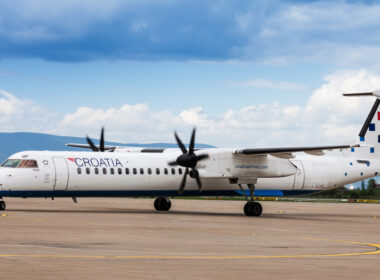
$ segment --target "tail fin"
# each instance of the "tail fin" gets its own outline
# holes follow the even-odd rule
[[[364,156],[374,158],[380,158],[380,113],[379,109],[380,101],[380,91],[373,91],[375,92],[356,93],[352,93],[342,94],[345,96],[377,96],[376,100],[359,133],[359,142],[362,147],[357,151],[358,156]],[[355,148],[351,148],[351,152],[355,152]]]
[[[361,130],[359,134],[360,140],[366,142],[365,137],[368,131],[367,140],[367,141],[371,139],[368,138],[374,138],[374,140],[376,140],[376,143],[379,143],[380,137],[379,139],[375,139],[375,138],[377,138],[372,136],[377,136],[376,133],[370,133],[372,132],[376,132],[376,126],[380,125],[380,112],[378,112],[378,108],[380,103],[380,99],[378,98],[377,98]],[[380,131],[380,128],[378,127],[378,131]]]

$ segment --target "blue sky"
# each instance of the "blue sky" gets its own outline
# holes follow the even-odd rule
[[[375,1],[121,1],[49,1],[45,0],[0,1],[0,131],[33,131],[78,136],[88,133],[96,135],[101,125],[105,125],[110,140],[132,142],[172,141],[173,129],[188,135],[192,126],[197,126],[201,141],[220,146],[267,146],[317,144],[332,144],[350,141],[358,132],[372,101],[345,101],[338,95],[342,91],[370,90],[380,88],[380,5]]]

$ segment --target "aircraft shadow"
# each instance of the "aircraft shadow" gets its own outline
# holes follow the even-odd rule
[[[5,212],[21,212],[44,213],[76,213],[81,214],[79,213],[106,214],[146,214],[169,215],[200,215],[205,216],[203,215],[216,216],[244,216],[244,214],[242,213],[205,212],[203,211],[187,211],[173,210],[165,212],[165,211],[160,212],[155,210],[139,209],[125,209],[105,208],[96,210],[94,209],[74,209],[76,210],[68,209],[10,209]]]
[[[11,209],[4,211],[9,213],[14,212],[48,213],[66,213],[79,214],[83,213],[94,214],[139,214],[144,215],[148,214],[167,215],[178,215],[201,216],[216,216],[245,217],[244,213],[213,212],[201,211],[194,211],[172,210],[165,212],[159,212],[153,209],[152,210],[146,209],[128,209],[102,208],[100,209]],[[330,221],[339,222],[340,219],[343,222],[347,222],[347,219],[354,218],[373,218],[367,214],[337,214],[331,215],[331,213],[280,213],[265,213],[265,211],[259,219],[285,219],[294,220],[317,221]],[[363,222],[368,222],[368,220],[363,220]],[[255,219],[255,217],[250,217],[251,219]]]

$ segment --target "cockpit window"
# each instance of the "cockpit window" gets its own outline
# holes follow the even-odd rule
[[[18,168],[38,168],[37,162],[34,160],[22,160],[17,167]]]
[[[8,167],[13,168],[17,167],[21,160],[19,159],[10,159],[6,160],[1,166],[4,167]]]
[[[2,167],[17,168],[38,168],[38,165],[36,160],[30,160],[12,159],[8,159],[1,165]]]

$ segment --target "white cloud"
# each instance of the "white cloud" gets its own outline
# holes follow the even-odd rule
[[[253,57],[262,62],[272,64],[284,64],[304,62],[313,62],[333,64],[342,67],[372,67],[377,70],[380,62],[378,54],[380,45],[379,28],[380,5],[376,3],[362,3],[355,1],[313,1],[309,3],[276,3],[279,8],[275,8],[258,22],[254,20],[258,15],[243,11],[236,16],[238,24],[243,18],[246,23],[241,31],[251,40],[248,44],[239,47],[237,53],[245,53],[244,58],[249,59]]]
[[[240,82],[236,82],[231,84],[232,86],[243,87],[249,87],[264,88],[280,90],[306,90],[309,88],[304,85],[296,83],[291,82],[273,81],[268,80],[264,79],[252,79],[246,81]]]
[[[373,98],[348,98],[341,95],[345,92],[358,92],[376,90],[380,84],[380,77],[365,70],[348,70],[334,73],[326,76],[324,85],[315,90],[304,107],[296,106],[282,106],[276,103],[270,105],[250,106],[237,111],[230,111],[226,113],[224,118],[218,125],[225,127],[228,135],[232,133],[231,129],[237,140],[233,140],[235,145],[239,143],[237,138],[242,137],[252,139],[255,146],[282,145],[334,144],[355,141],[358,133],[373,103]]]
[[[215,126],[214,120],[209,118],[204,112],[202,108],[200,107],[194,107],[196,108],[191,108],[187,110],[183,110],[180,114],[180,116],[183,122],[188,125],[200,127],[206,127],[209,129],[214,130]]]
[[[177,130],[186,142],[194,125],[198,130],[197,142],[212,144],[223,147],[250,147],[333,144],[352,142],[357,139],[357,135],[373,103],[373,98],[346,98],[341,96],[342,92],[358,92],[378,89],[380,84],[380,77],[365,70],[345,70],[326,75],[324,84],[313,92],[305,106],[284,106],[278,103],[249,106],[234,110],[230,109],[218,116],[209,115],[202,107],[188,108],[177,114],[169,110],[157,111],[152,110],[147,104],[123,105],[118,108],[100,108],[80,107],[75,111],[59,118],[50,113],[32,101],[20,99],[9,93],[1,91],[0,104],[0,123],[2,131],[33,131],[53,133],[62,135],[85,136],[88,132],[93,138],[98,137],[101,125],[105,125],[107,139],[111,141],[150,143],[148,142],[174,142],[173,131]]]
[[[294,118],[296,117],[301,113],[299,112],[303,109],[301,107],[297,106],[290,106],[288,107],[284,107],[283,109],[283,113],[286,117],[287,116]]]
[[[180,117],[174,115],[168,111],[162,111],[154,112],[149,109],[148,105],[144,104],[129,105],[125,104],[119,108],[110,108],[105,110],[101,109],[95,109],[87,107],[81,107],[71,114],[67,114],[60,123],[57,129],[56,133],[74,134],[78,136],[82,136],[90,132],[92,136],[97,137],[101,126],[104,125],[111,138],[111,139],[126,142],[143,142],[162,141],[168,138],[168,134],[171,135],[176,127],[180,127],[182,123]]]
[[[0,90],[0,130],[8,132],[13,131],[30,131],[37,132],[42,130],[47,132],[54,124],[54,120],[55,116],[51,113],[37,104],[33,100],[20,99],[8,92]]]
[[[283,106],[276,102],[272,104],[263,104],[255,106],[249,106],[236,110],[229,110],[217,118],[208,117],[201,108],[192,110],[192,120],[199,120],[198,125],[201,135],[207,138],[209,143],[224,146],[272,146],[295,145],[314,145],[348,143],[356,141],[358,133],[369,111],[374,100],[373,98],[348,98],[341,95],[345,92],[355,92],[370,91],[379,88],[380,82],[380,77],[365,70],[347,70],[333,73],[325,77],[325,83],[313,92],[305,106]]]

